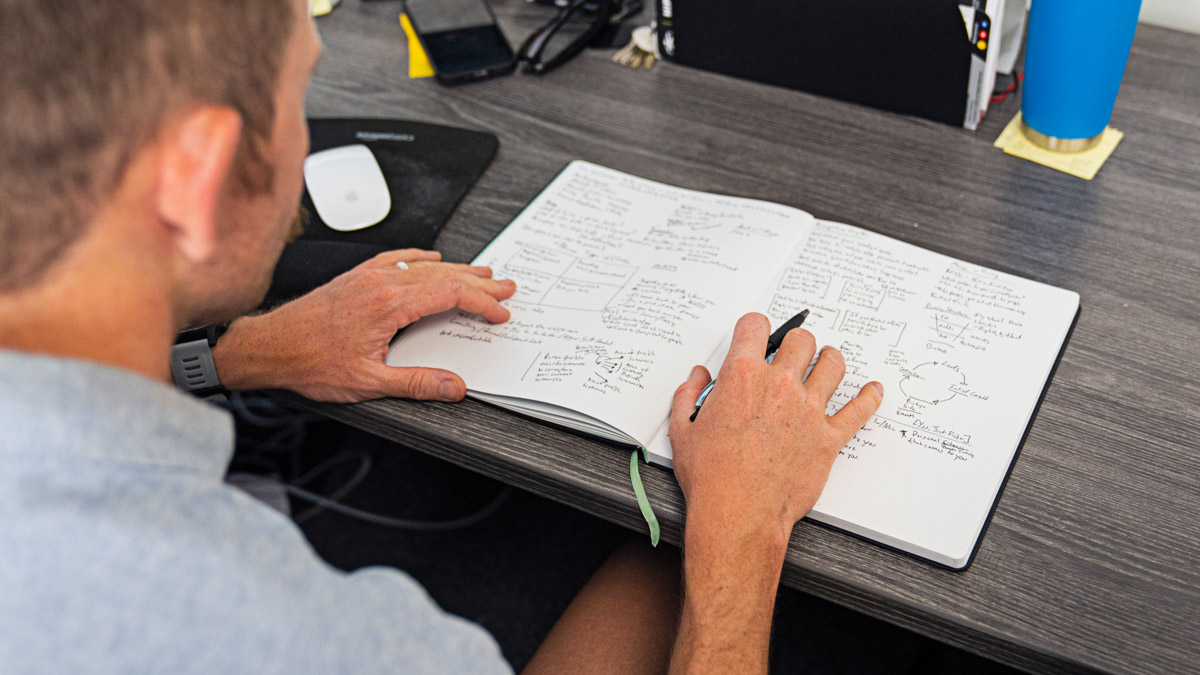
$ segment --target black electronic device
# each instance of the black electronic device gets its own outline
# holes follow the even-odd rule
[[[716,72],[976,129],[990,102],[1001,40],[1001,26],[994,23],[1004,10],[1002,0],[906,0],[900,3],[875,0],[802,1],[756,0],[661,0],[657,4],[657,51],[664,60]]]
[[[516,55],[502,32],[485,0],[404,0],[405,11],[431,63],[438,81],[444,84],[460,84],[509,73],[516,67]]]

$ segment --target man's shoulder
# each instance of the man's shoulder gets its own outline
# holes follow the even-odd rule
[[[0,526],[0,541],[24,554],[0,562],[4,577],[14,582],[5,603],[14,610],[0,617],[0,662],[71,666],[79,660],[177,672],[255,669],[273,672],[353,669],[357,672],[391,669],[400,664],[415,671],[505,668],[494,641],[480,627],[444,613],[415,581],[399,570],[374,568],[346,574],[319,559],[292,521],[234,488],[220,484],[204,485],[185,476],[152,481],[48,481],[57,493],[51,518],[43,511],[7,515],[26,518],[27,527]]]

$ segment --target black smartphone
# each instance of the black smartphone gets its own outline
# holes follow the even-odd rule
[[[490,8],[484,0],[404,0],[405,11],[432,65],[438,81],[444,84],[458,84],[509,73],[516,67],[516,55],[498,26]]]

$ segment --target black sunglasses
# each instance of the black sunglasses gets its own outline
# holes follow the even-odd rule
[[[568,0],[564,3],[555,3],[558,7],[556,15],[549,21],[526,38],[517,51],[517,60],[523,64],[523,72],[537,74],[547,73],[575,56],[611,28],[642,8],[641,0]]]

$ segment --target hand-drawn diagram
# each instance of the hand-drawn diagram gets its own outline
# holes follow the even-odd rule
[[[875,337],[882,337],[892,347],[898,346],[907,326],[907,322],[891,318],[868,315],[852,310],[845,310],[841,316],[841,322],[837,329],[843,334],[860,338]]]
[[[928,313],[932,334],[927,343],[929,349],[947,355],[957,346],[981,353],[986,352],[994,344],[1016,342],[1022,339],[1026,328],[1024,319],[1026,295],[994,271],[975,268],[962,263],[952,262],[946,268],[935,284],[924,306]]]
[[[501,275],[514,280],[518,284],[519,293],[515,300],[545,306],[601,312],[638,272],[638,267],[607,262],[591,258],[583,258],[545,248],[526,245],[519,250],[502,266]]]
[[[807,308],[810,312],[804,326],[810,330],[817,328],[836,330],[840,319],[842,310],[828,305],[815,303],[802,296],[787,296],[777,293],[772,299],[766,313],[771,319],[774,326],[786,321],[800,311]]]
[[[901,391],[910,399],[934,405],[951,400],[959,393],[954,389],[967,384],[966,375],[960,371],[959,366],[943,362],[934,361],[921,364],[909,370],[901,370],[904,376],[900,383]]]
[[[644,377],[654,363],[656,354],[653,350],[617,349],[602,345],[576,345],[574,351],[554,353],[539,352],[525,372],[521,379],[532,376],[531,381],[537,383],[578,381],[583,389],[605,394],[621,394],[623,387],[632,387],[641,390],[645,390]]]
[[[947,341],[955,340],[961,337],[970,323],[964,318],[941,312],[932,312],[933,323],[931,327],[938,338]]]
[[[883,286],[853,279],[845,279],[837,300],[841,303],[876,311],[880,310],[884,301],[888,296],[887,288]]]
[[[782,323],[802,309],[807,309],[811,312],[804,326],[810,330],[825,329],[839,332],[847,337],[860,338],[881,338],[890,346],[895,347],[899,345],[908,326],[908,322],[892,318],[877,316],[857,311],[811,302],[798,296],[784,296],[776,293],[767,310],[767,314],[775,324]]]
[[[851,461],[871,453],[878,446],[882,436],[894,434],[900,438],[906,447],[921,448],[957,461],[973,459],[972,440],[973,434],[965,431],[957,425],[951,426],[937,420],[953,419],[937,412],[952,400],[985,400],[989,397],[969,388],[965,372],[959,364],[942,361],[928,361],[909,368],[904,351],[892,348],[883,362],[898,373],[902,400],[893,411],[879,410],[842,450],[841,456]],[[834,414],[859,391],[864,384],[872,379],[889,380],[868,355],[865,345],[845,340],[837,346],[846,364],[846,378],[829,403],[826,414]]]

